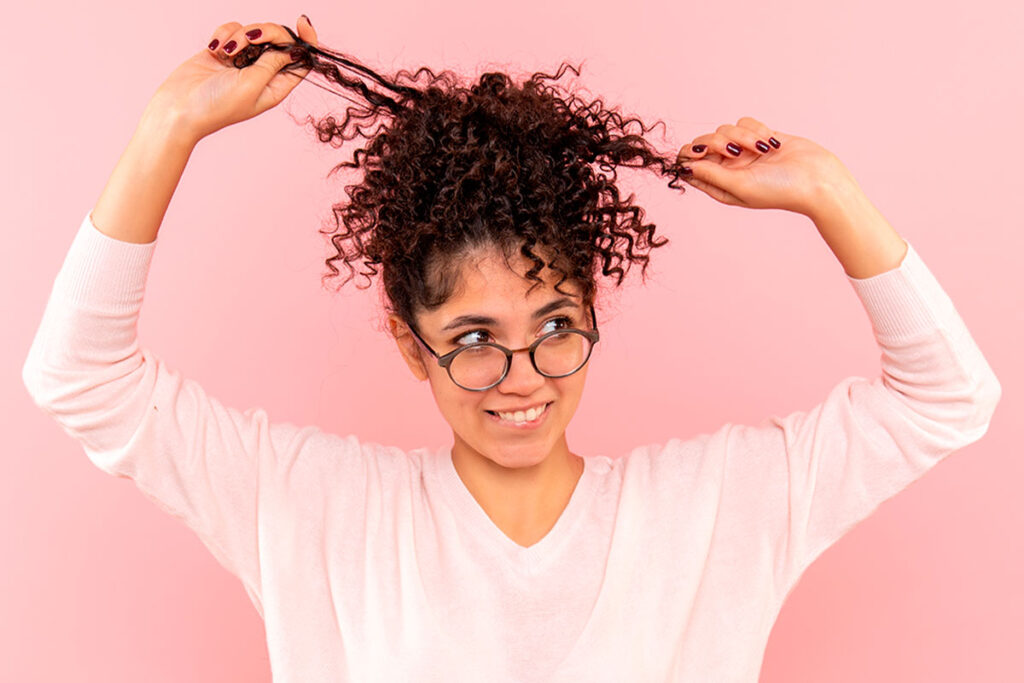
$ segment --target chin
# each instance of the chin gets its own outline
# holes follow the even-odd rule
[[[502,439],[491,434],[473,443],[465,442],[469,449],[483,457],[505,468],[513,469],[534,466],[543,462],[552,451],[554,444],[550,439],[523,437]]]

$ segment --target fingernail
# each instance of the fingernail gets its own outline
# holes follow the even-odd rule
[[[246,37],[250,40],[258,39],[262,34],[262,30],[257,28],[250,31],[246,33]]]
[[[300,15],[306,20],[308,24],[312,27],[312,25],[311,21],[308,17],[308,16],[304,14]]]
[[[231,39],[224,47],[225,53],[229,53],[233,51],[237,46],[237,42]]]
[[[731,142],[727,144],[727,150],[735,156],[739,156],[741,154],[741,150],[738,146]]]
[[[219,44],[219,40],[214,38],[208,46],[208,50],[209,49],[214,51]]]
[[[755,145],[758,150],[762,152],[767,152],[771,149],[767,144],[760,140],[757,140]]]
[[[698,144],[700,145],[694,145],[691,149],[696,153],[701,153],[706,149],[706,145],[702,144]]]
[[[680,166],[681,172],[680,170],[681,174],[686,175],[692,174],[692,169],[688,167],[684,166]]]
[[[771,143],[776,149],[780,148],[781,144],[778,140],[773,137],[769,137],[769,143]]]

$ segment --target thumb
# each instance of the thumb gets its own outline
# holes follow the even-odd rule
[[[713,161],[707,160],[696,160],[685,163],[691,169],[695,178],[719,187],[725,188],[732,184],[732,179],[735,175],[736,171],[728,169]]]
[[[251,87],[261,90],[286,66],[295,60],[291,56],[291,48],[284,50],[272,49],[265,50],[256,61],[244,70],[247,81],[251,81]],[[309,69],[295,70],[296,84],[308,73]]]
[[[718,201],[729,205],[746,206],[746,203],[741,200],[729,191],[735,181],[735,176],[739,171],[727,169],[710,160],[687,161],[685,165],[691,169],[692,173],[682,177],[684,181],[701,190]]]

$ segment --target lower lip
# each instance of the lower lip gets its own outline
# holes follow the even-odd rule
[[[520,424],[504,420],[501,417],[487,413],[491,420],[504,427],[515,429],[536,429],[544,423],[551,407],[552,403],[548,403],[541,414],[532,421],[525,422]]]

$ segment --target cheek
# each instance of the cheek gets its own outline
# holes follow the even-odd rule
[[[450,424],[454,425],[466,420],[475,411],[482,411],[481,396],[476,393],[462,390],[453,383],[444,370],[438,368],[440,373],[431,372],[429,381],[434,398],[438,408],[442,415]]]

